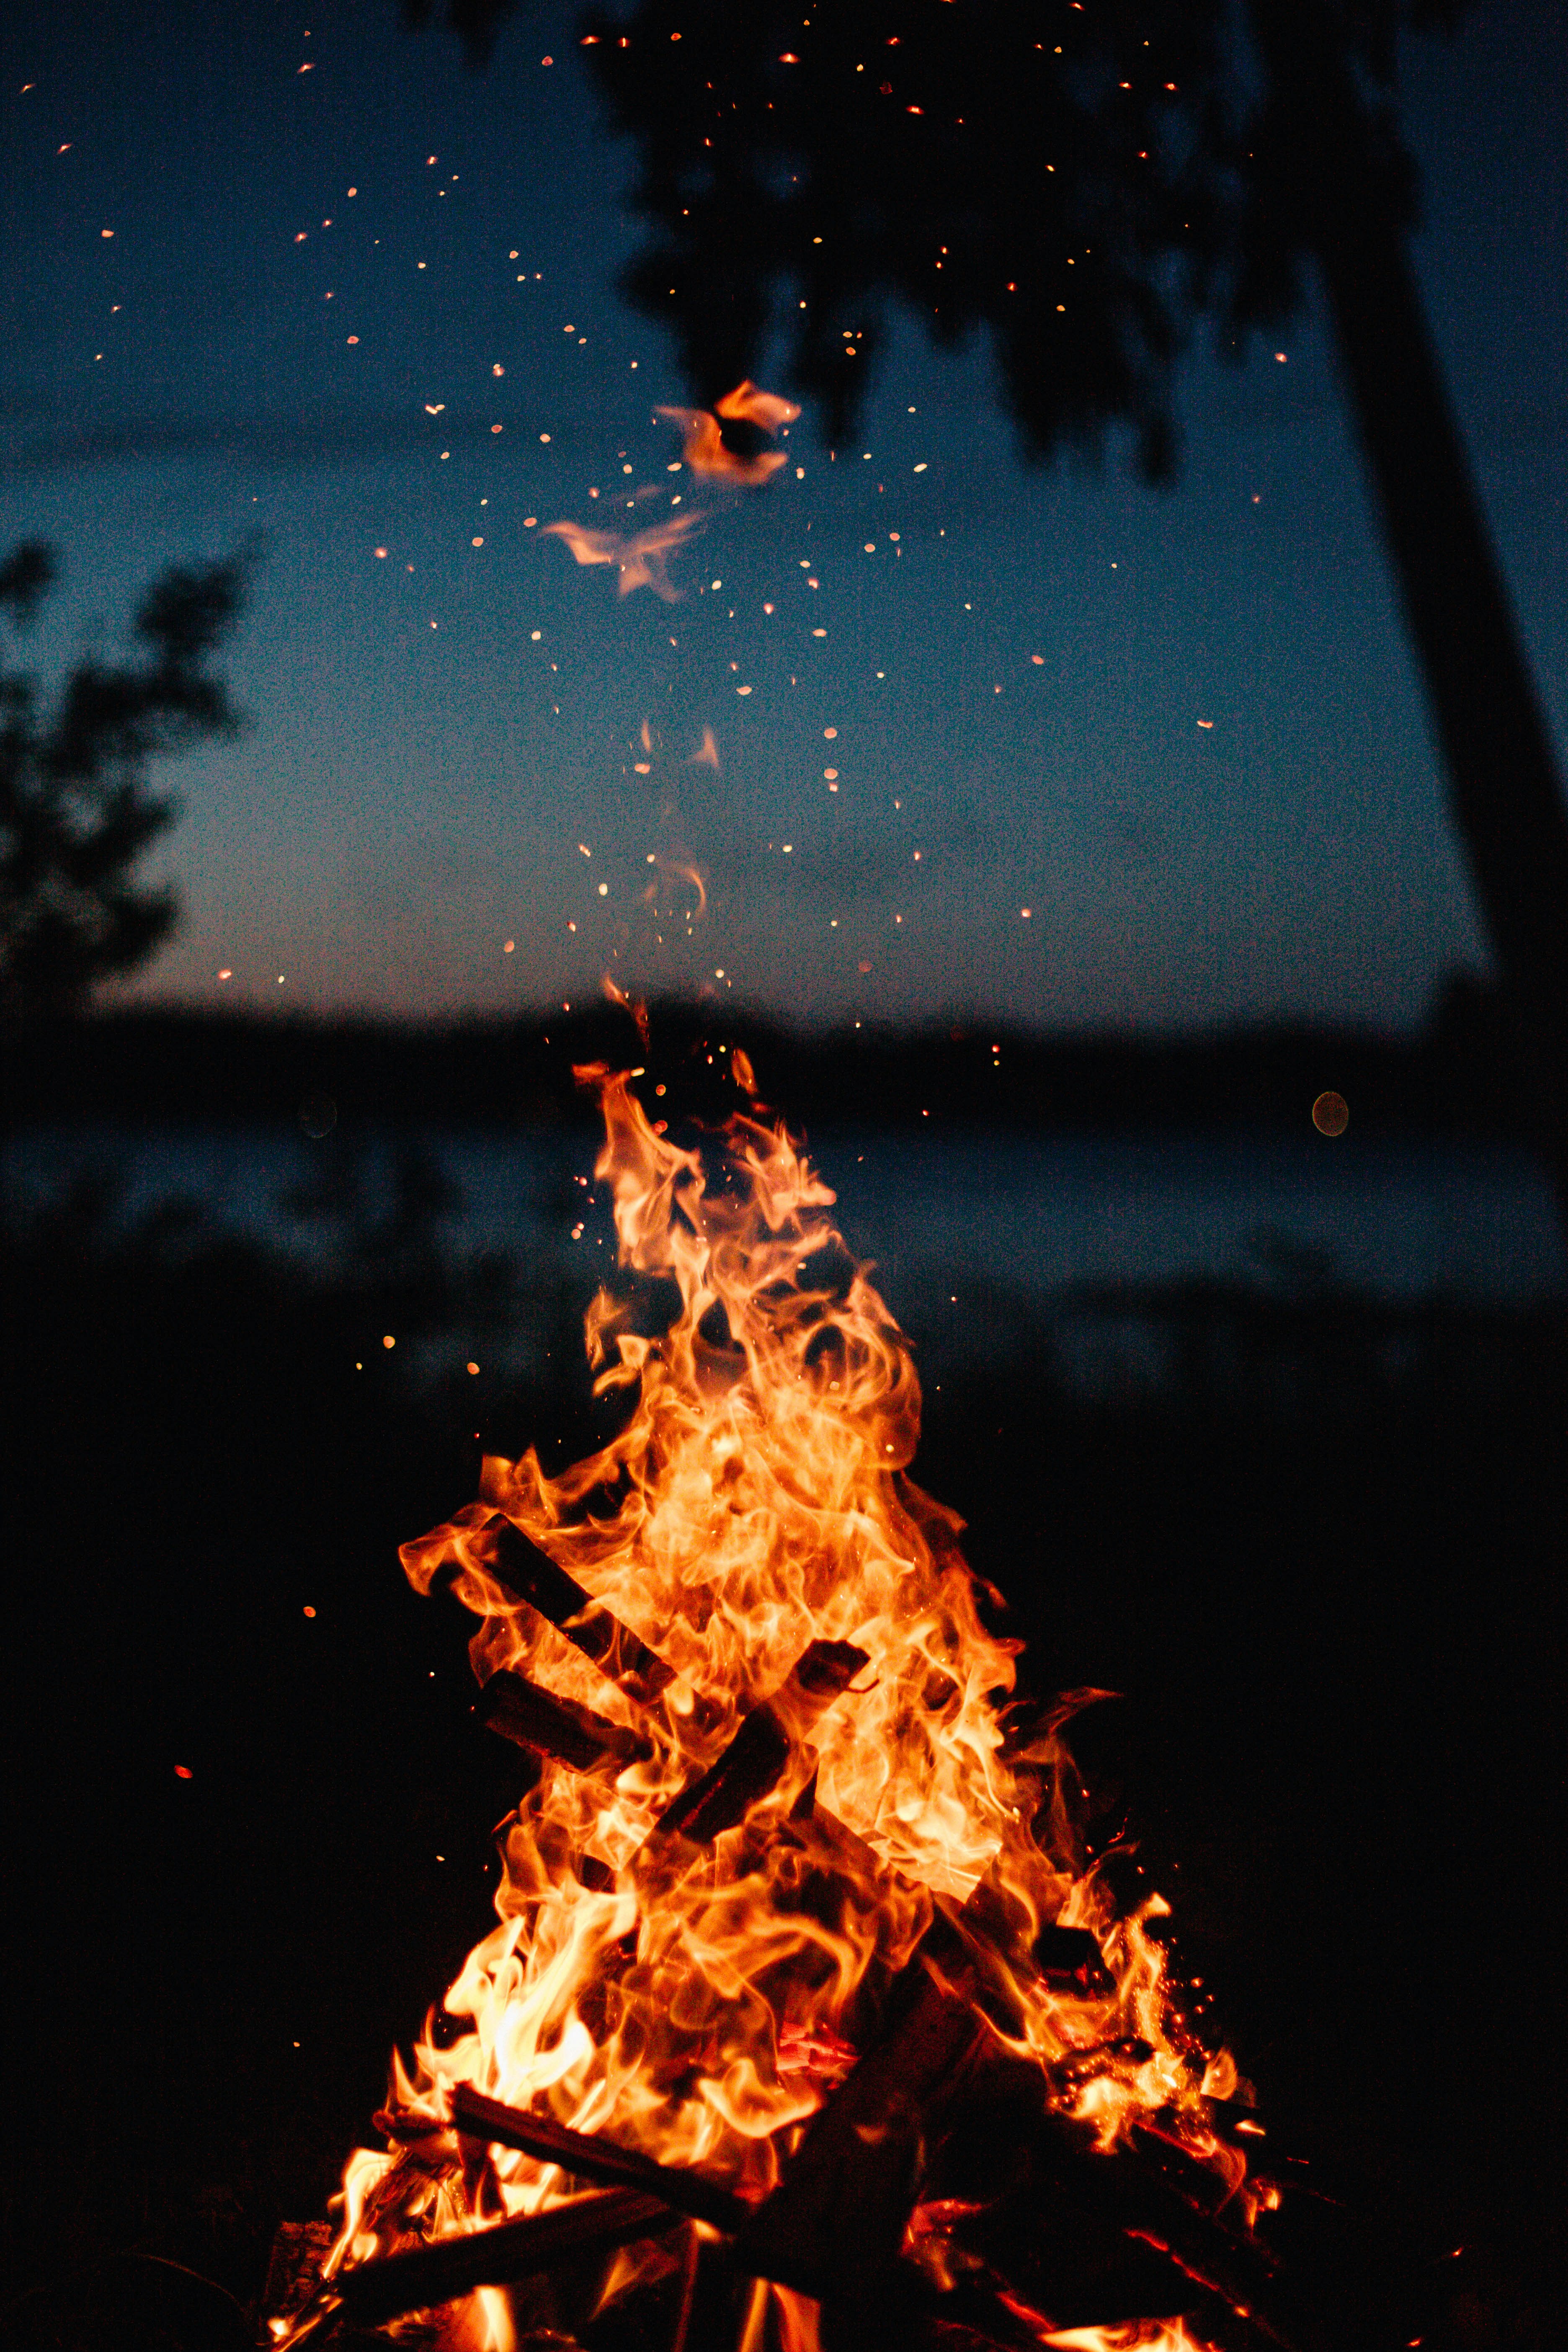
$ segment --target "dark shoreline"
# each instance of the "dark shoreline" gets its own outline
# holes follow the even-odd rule
[[[310,1097],[328,1097],[337,1114],[358,1120],[505,1127],[592,1118],[571,1072],[583,1062],[646,1063],[689,1094],[708,1092],[707,1055],[739,1045],[750,1055],[763,1096],[795,1126],[817,1121],[910,1129],[927,1118],[978,1129],[1017,1131],[1305,1128],[1316,1096],[1331,1087],[1346,1098],[1355,1131],[1529,1139],[1507,1027],[1493,1002],[1479,989],[1452,987],[1426,1028],[1406,1040],[1354,1029],[1280,1023],[1185,1034],[1047,1034],[956,1024],[805,1034],[744,1015],[679,1003],[654,1007],[647,1048],[625,1013],[605,1003],[557,1018],[469,1019],[422,1025],[142,1009],[34,1029],[6,1044],[8,1120],[110,1118],[236,1123],[296,1118]]]

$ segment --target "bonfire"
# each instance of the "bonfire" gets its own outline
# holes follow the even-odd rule
[[[988,1595],[961,1555],[959,1520],[911,1481],[921,1396],[908,1341],[833,1223],[835,1194],[755,1099],[749,1066],[733,1057],[750,1107],[689,1150],[647,1117],[630,1074],[592,1069],[605,1129],[595,1172],[612,1196],[620,1269],[585,1318],[597,1391],[628,1392],[621,1433],[556,1477],[530,1452],[484,1462],[479,1500],[402,1553],[417,1590],[449,1589],[478,1620],[470,1648],[484,1720],[529,1755],[526,1792],[501,1827],[498,1922],[469,1955],[375,2119],[384,2145],[352,2156],[331,2250],[270,2320],[275,2343],[391,2338],[465,2352],[834,2352],[837,2347],[1198,2347],[1281,2343],[1273,2266],[1256,2225],[1279,2197],[1247,2164],[1260,2139],[1237,2066],[1184,2017],[1161,1937],[1162,1896],[1119,1904],[1103,1855],[1089,1859],[1065,1725],[1097,1692],[1019,1698],[1016,1648],[987,1627]]]

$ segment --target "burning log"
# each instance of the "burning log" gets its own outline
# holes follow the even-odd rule
[[[956,1937],[942,1915],[903,1972],[894,2021],[813,2120],[778,2189],[752,2217],[737,2240],[737,2257],[759,2275],[785,2280],[819,2297],[853,2272],[883,2267],[896,2260],[918,2197],[925,2146],[991,2030],[949,1968]]]
[[[451,2096],[452,2121],[458,2131],[494,2145],[510,2146],[607,2187],[645,2191],[671,2210],[705,2223],[736,2242],[718,2255],[731,2274],[764,2277],[855,2313],[857,2328],[864,2328],[867,2303],[875,2304],[883,2332],[900,2343],[917,2340],[925,2321],[940,2318],[948,2328],[959,2324],[1001,2345],[1032,2344],[1037,2340],[996,2294],[972,2279],[962,2292],[942,2291],[912,2263],[889,2254],[891,2231],[879,2242],[868,2242],[859,2226],[865,2212],[848,2193],[844,2218],[854,2231],[854,2252],[839,2247],[826,2272],[791,2226],[799,2215],[788,2213],[772,2232],[748,2229],[754,2209],[688,2168],[662,2166],[640,2153],[514,2109],[459,2084]],[[930,2003],[914,2032],[904,2027],[882,2055],[883,2087],[872,2089],[878,2069],[869,2069],[850,2128],[865,2145],[868,2114],[886,2111],[885,2084],[889,2073],[916,2053],[916,2071],[929,2076],[932,2017]],[[1125,2305],[1128,2316],[1143,2307],[1149,2292],[1171,2299],[1172,2277],[1152,2245],[1122,2241],[1112,2304]],[[1096,2276],[1100,2312],[1107,2307],[1103,2281]],[[500,2273],[486,2273],[483,2284],[500,2284]]]
[[[457,2086],[449,2098],[454,2127],[489,2145],[510,2146],[604,2186],[642,2192],[733,2241],[724,2260],[737,2274],[767,2278],[828,2305],[857,2342],[916,2343],[930,2321],[1003,2347],[1037,2342],[1008,2283],[1047,2306],[1053,2326],[1131,2320],[1152,2308],[1186,2307],[1214,2346],[1289,2341],[1259,2306],[1270,2297],[1273,2269],[1258,2248],[1221,2224],[1201,2201],[1208,2177],[1177,2150],[1141,2148],[1135,2162],[1108,2163],[1086,2131],[1047,2110],[1039,2069],[1003,2053],[960,1982],[965,1957],[963,1937],[942,1915],[909,1968],[896,2021],[815,2121],[780,2189],[756,2209],[701,2176]],[[955,2178],[952,2150],[943,2150],[939,2188],[960,2195],[953,2210],[978,2218],[957,2226],[968,2274],[944,2290],[908,2258],[909,2233],[936,2141],[952,2137],[960,2146]],[[984,2148],[980,2180],[963,2149],[966,2136]],[[488,2270],[472,2284],[501,2284],[503,2272]]]
[[[724,1752],[676,1798],[657,1822],[652,1835],[660,1840],[679,1833],[696,1843],[707,1844],[742,1820],[752,1806],[779,1782],[796,1742],[869,1661],[868,1654],[850,1643],[819,1640],[811,1643],[779,1690],[748,1712]]]
[[[533,1544],[503,1513],[495,1513],[485,1524],[483,1533],[489,1540],[497,1579],[509,1591],[529,1603],[612,1680],[631,1679],[647,1697],[655,1696],[673,1679],[673,1670],[616,1617]]]
[[[541,1756],[553,1757],[578,1772],[592,1771],[611,1759],[620,1765],[649,1755],[652,1745],[638,1734],[542,1689],[521,1675],[505,1668],[493,1675],[481,1692],[477,1709],[489,1728]]]
[[[575,2131],[549,2117],[521,2112],[479,2094],[467,2084],[457,2085],[450,2097],[453,2122],[458,2131],[493,2144],[514,2147],[584,2179],[606,2186],[636,2189],[661,2200],[665,2207],[733,2236],[752,2210],[742,2200],[689,2168],[668,2166],[603,2138]]]
[[[505,2284],[549,2272],[568,2257],[609,2252],[638,2239],[660,2234],[674,2225],[668,2201],[638,2190],[623,2189],[575,2199],[541,2212],[377,2259],[339,2274],[328,2288],[344,2318],[370,2326],[405,2314],[451,2302],[482,2285]]]

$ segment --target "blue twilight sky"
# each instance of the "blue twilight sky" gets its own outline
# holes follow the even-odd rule
[[[1184,475],[1173,494],[1144,491],[1121,470],[1026,469],[990,397],[986,352],[940,362],[909,336],[878,371],[857,442],[828,457],[805,417],[770,488],[721,498],[679,471],[679,435],[651,411],[683,395],[662,337],[617,301],[630,156],[603,135],[562,5],[527,9],[476,78],[446,36],[403,34],[393,0],[141,0],[121,8],[12,0],[0,28],[0,207],[8,249],[0,356],[0,545],[26,530],[60,547],[68,580],[28,658],[41,667],[112,633],[159,564],[221,553],[259,528],[268,551],[228,667],[252,731],[173,771],[187,812],[163,855],[185,899],[185,928],[138,991],[190,1002],[414,1013],[581,1002],[608,968],[635,990],[707,989],[802,1020],[992,1012],[1030,1024],[1180,1024],[1273,1012],[1414,1021],[1444,967],[1479,953],[1419,695],[1321,334],[1309,317],[1237,373],[1195,358],[1184,380]],[[1407,58],[1406,122],[1427,179],[1420,271],[1508,574],[1559,740],[1568,730],[1567,63],[1546,0],[1498,0],[1453,44],[1421,44]],[[676,603],[574,562],[548,522],[637,530],[697,510],[702,529],[668,560]]]

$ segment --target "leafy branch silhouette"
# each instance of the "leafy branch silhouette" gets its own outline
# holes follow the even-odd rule
[[[113,665],[89,656],[76,663],[47,706],[35,681],[0,656],[0,1016],[8,1024],[80,1012],[99,984],[142,966],[174,931],[179,912],[174,891],[140,883],[135,870],[145,851],[174,823],[179,804],[150,784],[151,764],[208,740],[236,737],[244,721],[210,663],[238,616],[259,550],[253,545],[206,567],[170,566],[150,586],[133,617],[134,657]],[[55,555],[41,541],[25,541],[0,562],[0,614],[16,632],[30,626],[58,575]]]

